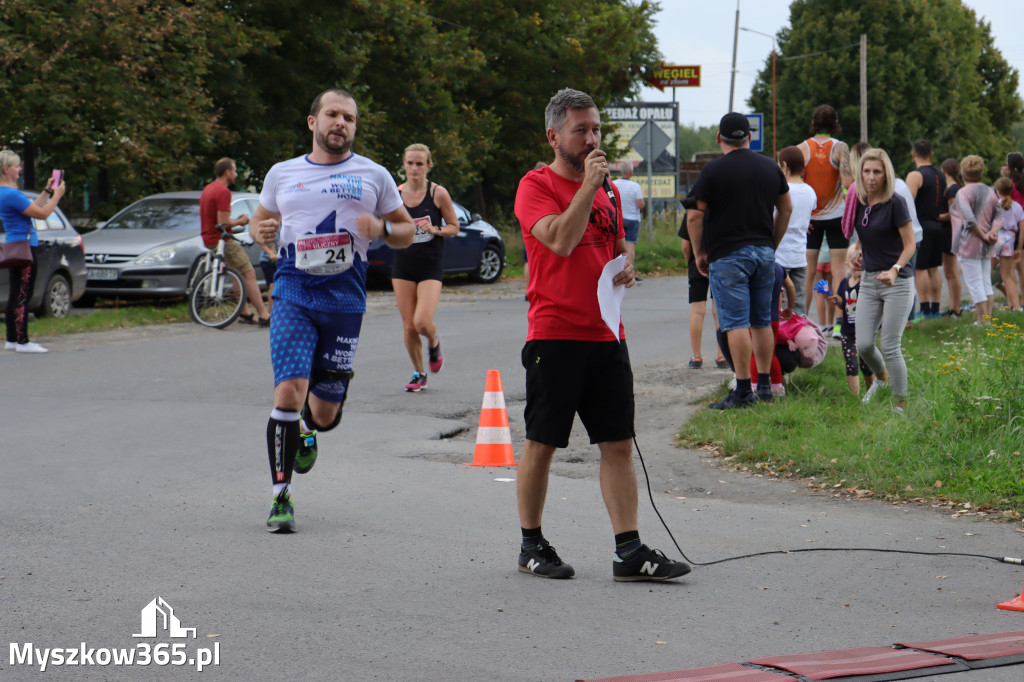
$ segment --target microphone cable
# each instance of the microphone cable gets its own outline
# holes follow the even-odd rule
[[[860,547],[840,548],[803,548],[783,550],[773,550],[728,557],[707,562],[697,562],[687,557],[676,540],[671,530],[658,509],[655,502],[647,469],[635,435],[633,441],[644,473],[648,494],[652,507],[682,558],[693,566],[711,566],[737,560],[779,554],[794,554],[804,552],[865,552],[888,553],[934,556],[953,556],[977,558],[991,560],[1002,563],[1020,566],[1024,564],[1024,559],[1012,557],[1002,557],[979,554],[955,552],[933,552],[879,548],[864,548]]]

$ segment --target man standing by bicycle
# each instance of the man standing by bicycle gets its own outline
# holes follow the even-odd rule
[[[413,242],[414,226],[389,171],[369,159],[352,152],[358,114],[357,102],[347,91],[334,89],[321,92],[314,100],[306,123],[313,134],[312,153],[276,164],[267,175],[250,232],[259,244],[273,244],[280,234],[281,244],[275,285],[270,338],[272,362],[275,376],[274,407],[267,426],[267,443],[275,499],[267,523],[269,531],[290,532],[295,530],[294,511],[290,494],[291,473],[308,473],[317,458],[316,432],[331,430],[339,424],[352,375],[353,360],[366,303],[367,248],[371,239],[382,238],[391,248],[404,248]]]
[[[239,243],[222,234],[218,224],[229,230],[234,227],[248,225],[249,217],[244,214],[233,220],[230,215],[231,203],[231,193],[230,188],[238,176],[235,160],[223,157],[214,164],[215,180],[208,184],[202,191],[199,202],[202,240],[207,248],[215,251],[221,238],[226,242],[224,246],[224,257],[227,264],[236,269],[243,278],[247,296],[257,311],[258,321],[248,309],[248,305],[244,303],[239,319],[242,323],[253,324],[257,323],[262,327],[269,326],[270,318],[263,301],[254,270],[248,255]]]

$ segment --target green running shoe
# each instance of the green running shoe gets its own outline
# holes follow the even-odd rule
[[[304,474],[312,469],[316,461],[318,452],[317,447],[317,431],[314,430],[310,433],[300,433],[300,442],[293,469],[294,473]]]
[[[296,531],[293,506],[289,492],[285,491],[275,497],[270,514],[267,521],[268,531],[286,533],[292,532]]]

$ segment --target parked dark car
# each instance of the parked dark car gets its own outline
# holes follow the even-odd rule
[[[88,297],[102,296],[128,298],[185,296],[192,271],[207,251],[200,234],[199,191],[184,191],[147,196],[121,210],[96,231],[84,235],[84,239],[88,277],[86,292]],[[254,193],[232,193],[231,216],[252,215],[258,206],[259,195]],[[256,271],[257,280],[264,285],[262,270],[258,264],[261,250],[245,229],[235,237],[243,242]]]
[[[86,286],[86,274],[85,255],[82,239],[58,207],[46,220],[31,219],[39,237],[39,246],[36,252],[37,272],[33,295],[28,307],[29,311],[43,316],[62,317],[67,315],[73,303],[84,294]],[[6,303],[9,295],[9,276],[7,271],[0,269],[0,302]],[[0,242],[5,240],[5,228],[0,220]],[[26,195],[33,201],[38,197],[38,193],[25,191]]]
[[[444,274],[468,273],[474,280],[485,283],[492,283],[500,277],[505,264],[505,245],[498,231],[478,215],[472,214],[464,207],[455,202],[454,207],[460,223],[460,232],[456,235],[445,239]],[[389,278],[392,266],[394,251],[381,240],[373,240],[367,253],[370,274]]]

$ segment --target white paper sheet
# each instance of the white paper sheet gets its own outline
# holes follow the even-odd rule
[[[621,315],[621,305],[625,294],[626,286],[613,286],[613,279],[624,269],[626,262],[626,255],[622,254],[607,263],[604,267],[597,286],[597,294],[602,318],[617,340],[619,336],[619,331]]]

